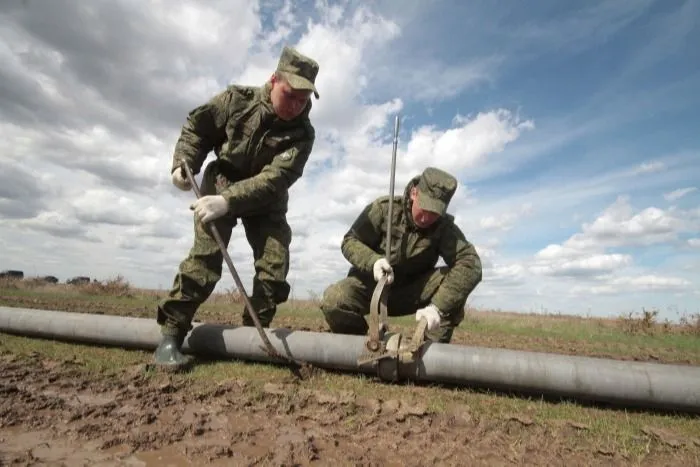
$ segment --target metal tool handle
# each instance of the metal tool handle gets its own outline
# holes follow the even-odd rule
[[[386,258],[389,263],[391,263],[392,236],[394,195],[397,147],[398,146],[399,124],[400,121],[398,113],[395,117],[394,133],[392,153],[389,196],[389,201],[387,225],[386,252]],[[382,327],[385,331],[388,330],[388,307],[386,303],[388,299],[388,293],[384,293],[382,299],[383,305],[380,310],[380,322]]]
[[[393,202],[395,182],[395,178],[396,156],[398,143],[399,123],[399,117],[398,113],[395,117],[395,121],[393,145],[392,153],[390,181],[388,214],[387,225],[386,252],[386,259],[390,262],[392,234],[393,214]]]
[[[369,313],[367,348],[370,352],[375,353],[381,351],[381,343],[382,337],[388,330],[388,292],[389,286],[386,274],[377,282],[372,296]],[[386,259],[390,264],[391,253],[393,214],[393,202],[395,178],[396,156],[398,142],[399,124],[399,115],[397,114],[395,118],[394,136],[391,165],[388,216],[387,221],[387,230],[385,254]]]
[[[209,225],[211,232],[223,255],[225,261],[244,300],[245,305],[256,327],[265,346],[264,350],[270,355],[285,360],[290,360],[290,357],[282,357],[272,345],[263,329],[256,312],[253,307],[232,261],[225,245],[215,224],[212,221]],[[182,167],[188,180],[192,186],[197,199],[201,198],[201,193],[193,174],[188,164],[184,161]]]

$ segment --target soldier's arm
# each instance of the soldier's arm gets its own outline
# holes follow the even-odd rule
[[[229,108],[232,98],[232,92],[227,89],[219,93],[204,104],[197,107],[190,111],[175,146],[171,171],[182,166],[183,161],[187,162],[194,174],[199,173],[201,167],[210,151],[222,144],[226,137],[225,131]]]
[[[260,173],[252,177],[234,183],[221,193],[227,200],[229,204],[230,213],[236,216],[242,216],[248,211],[255,210],[276,200],[278,192],[287,190],[301,177],[314,145],[315,135],[313,128],[309,126],[306,138],[282,153],[275,156],[270,164],[264,167]]]
[[[380,203],[375,202],[366,206],[354,222],[351,227],[342,240],[341,249],[343,256],[355,267],[364,272],[371,273],[375,262],[383,256],[374,249],[380,244],[382,235],[381,230],[381,224],[384,218],[384,214],[383,209]]]
[[[440,253],[449,269],[438,290],[432,299],[432,303],[441,310],[449,310],[463,302],[482,280],[482,264],[474,246],[465,237],[461,230],[455,224],[450,224],[442,236],[440,244]]]

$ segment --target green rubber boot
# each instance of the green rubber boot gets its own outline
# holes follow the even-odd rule
[[[184,341],[184,336],[163,335],[162,339],[154,354],[154,362],[157,367],[170,371],[179,371],[187,369],[192,363],[193,359],[189,356],[184,355],[180,350]]]

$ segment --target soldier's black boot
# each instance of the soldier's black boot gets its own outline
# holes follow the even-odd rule
[[[170,371],[179,371],[187,369],[192,364],[193,360],[190,356],[184,355],[181,350],[185,335],[181,334],[176,336],[167,334],[162,336],[161,341],[154,354],[154,361],[157,367]]]
[[[265,308],[258,310],[257,314],[260,322],[263,328],[269,328],[272,321],[277,311],[275,306],[271,307]],[[242,316],[242,320],[243,326],[250,327],[254,327],[255,323],[253,319],[247,311],[245,307]]]
[[[334,309],[330,309],[322,305],[321,308],[323,314],[326,322],[331,332],[336,333],[354,335],[367,335],[368,331],[368,325],[366,320],[361,314],[335,308]]]

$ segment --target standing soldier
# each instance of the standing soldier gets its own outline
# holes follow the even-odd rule
[[[276,313],[277,305],[287,300],[290,290],[287,279],[290,257],[289,249],[292,233],[286,218],[288,206],[288,189],[301,177],[315,141],[315,131],[309,119],[312,91],[318,100],[315,82],[319,67],[317,62],[290,47],[284,47],[277,68],[268,81],[261,88],[233,85],[190,112],[175,147],[171,171],[173,184],[184,191],[192,189],[182,168],[185,161],[197,175],[210,150],[214,151],[216,160],[207,165],[202,178],[201,197],[190,206],[194,213],[194,243],[187,257],[181,262],[168,297],[158,304],[157,321],[161,326],[162,339],[154,355],[155,364],[178,369],[190,363],[191,359],[181,354],[181,347],[198,307],[210,296],[221,277],[223,256],[207,224],[215,224],[224,243],[227,247],[234,227],[241,221],[253,254],[255,273],[250,300],[263,326],[268,327]],[[254,322],[245,309],[242,324],[253,327]]]
[[[388,316],[401,316],[415,313],[417,322],[424,317],[428,322],[427,335],[433,342],[450,343],[454,329],[463,319],[467,298],[482,279],[481,261],[475,249],[447,212],[447,207],[457,187],[457,179],[440,169],[429,167],[422,174],[411,179],[402,196],[383,196],[366,206],[344,237],[341,247],[342,253],[351,265],[347,277],[328,287],[324,292],[321,309],[332,332],[337,333],[364,335],[369,331],[364,315],[368,314],[373,292],[382,275],[387,274],[387,284],[391,284],[387,304]],[[387,260],[385,239],[387,230],[388,205],[394,203],[392,211],[392,251]],[[440,256],[447,264],[443,267],[435,267]]]

